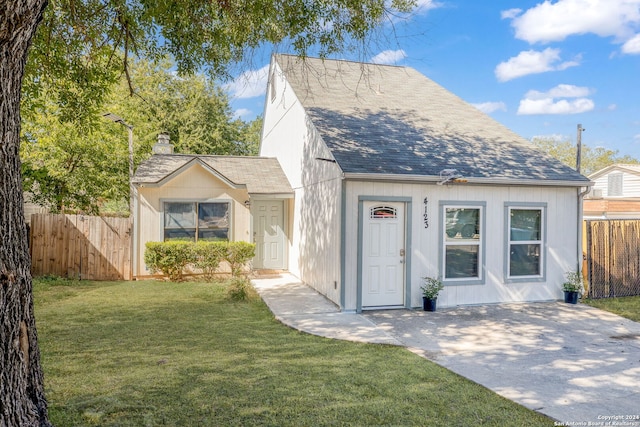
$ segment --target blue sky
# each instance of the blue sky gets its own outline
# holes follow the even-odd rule
[[[340,59],[354,59],[412,67],[527,139],[538,136],[568,139],[575,143],[578,123],[585,129],[581,141],[591,147],[602,146],[640,159],[640,0],[566,0],[544,1],[510,0],[490,1],[466,0],[420,0],[418,10],[404,19],[393,21],[395,36],[380,38],[369,46],[370,54],[366,58],[343,55]],[[238,116],[248,120],[263,112],[268,62],[268,57],[253,70],[247,71],[228,86],[233,108]],[[390,34],[393,26],[388,22],[381,30]]]

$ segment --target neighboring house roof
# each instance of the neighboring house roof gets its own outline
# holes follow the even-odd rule
[[[455,169],[465,178],[477,178],[476,182],[505,180],[544,181],[574,185],[589,185],[589,180],[561,162],[535,149],[532,144],[412,68],[310,58],[303,59],[288,55],[275,55],[275,59],[315,127],[345,174],[383,174],[400,179],[411,176],[439,176],[444,169]]]
[[[596,179],[604,175],[613,171],[617,171],[626,172],[635,175],[640,176],[640,164],[613,164],[602,169],[588,176],[591,180]]]
[[[245,187],[250,194],[289,194],[293,191],[276,158],[254,157],[173,154],[154,154],[138,167],[132,181],[137,186],[160,186],[194,164],[199,164],[232,187],[236,188]]]

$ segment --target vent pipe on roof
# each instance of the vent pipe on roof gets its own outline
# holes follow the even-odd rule
[[[157,143],[153,146],[152,150],[153,154],[173,154],[173,146],[170,142],[170,138],[169,134],[165,133],[158,134],[158,139]]]

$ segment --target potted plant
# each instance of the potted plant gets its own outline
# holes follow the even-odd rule
[[[567,280],[563,283],[564,299],[564,303],[576,304],[580,295],[584,291],[582,274],[578,271],[571,271],[566,273]]]
[[[441,280],[427,276],[423,278],[424,282],[421,288],[423,296],[423,311],[436,311],[436,305],[437,297],[439,293],[444,287]]]

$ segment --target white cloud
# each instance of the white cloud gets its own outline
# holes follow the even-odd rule
[[[533,90],[528,91],[520,102],[517,114],[522,115],[553,114],[577,114],[593,110],[595,106],[594,102],[585,96],[589,96],[592,92],[589,88],[572,85],[562,84],[553,88],[546,92],[541,92]]]
[[[640,134],[637,134],[633,136],[634,140],[640,142]]]
[[[520,103],[517,114],[520,115],[557,114],[576,114],[586,112],[593,110],[595,105],[592,100],[584,98],[580,98],[572,101],[564,100],[555,101],[551,98],[548,98],[539,100],[525,99],[520,101]]]
[[[570,138],[569,136],[561,134],[557,134],[536,135],[534,135],[531,139],[531,140],[538,139],[554,140],[559,142],[564,141],[565,141]]]
[[[407,21],[412,19],[413,17],[421,15],[425,15],[432,10],[446,6],[441,2],[430,0],[417,0],[415,6],[411,11],[407,13],[403,13],[395,12],[389,15],[389,22],[392,24],[396,23],[400,21]],[[392,4],[391,0],[386,0],[385,5],[387,9],[391,9]]]
[[[407,56],[404,50],[400,49],[401,50],[386,50],[378,54],[371,58],[371,62],[377,64],[395,64],[403,59],[407,57]]]
[[[606,108],[610,111],[614,111],[617,110],[617,104],[611,104]]]
[[[250,110],[245,108],[240,108],[234,111],[234,118],[241,118],[243,117],[252,115],[254,113]]]
[[[504,102],[486,102],[482,103],[470,104],[472,105],[479,110],[487,114],[500,110],[501,111],[505,111],[506,113],[507,109],[506,106]]]
[[[516,38],[532,43],[545,43],[563,40],[572,35],[592,33],[602,37],[614,37],[621,42],[631,37],[640,22],[640,0],[559,0],[553,3],[549,0],[545,0],[520,15],[515,15],[511,24],[514,28]]]
[[[511,8],[513,9],[506,10],[501,12],[501,19],[512,19],[519,15],[522,11],[522,9],[516,8]]]
[[[575,98],[589,96],[592,92],[589,88],[565,84],[561,84],[545,92],[541,92],[533,90],[528,91],[525,95],[525,98],[539,100],[539,99],[554,98]]]
[[[431,10],[442,7],[444,4],[436,1],[428,0],[418,0],[414,12],[418,14],[425,14]]]
[[[500,63],[495,69],[495,74],[498,80],[502,82],[527,75],[550,71],[563,70],[570,67],[579,65],[581,57],[577,56],[574,60],[557,63],[561,61],[559,49],[548,48],[543,51],[530,50],[521,52],[515,57],[510,58],[508,61]]]
[[[636,34],[635,36],[626,41],[623,45],[621,49],[623,53],[630,54],[640,54],[640,34]]]
[[[233,97],[240,99],[252,98],[265,95],[268,78],[269,65],[266,65],[259,69],[246,71],[244,72],[225,87]]]
[[[580,65],[582,58],[582,56],[583,55],[579,54],[575,56],[573,60],[563,62],[556,67],[556,70],[561,71],[571,67],[578,66]]]

